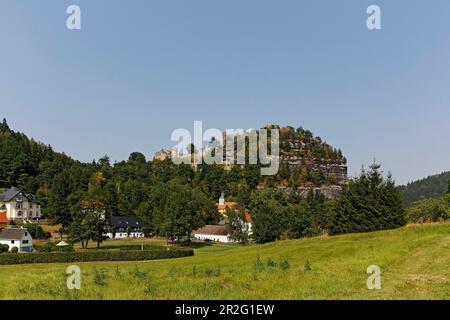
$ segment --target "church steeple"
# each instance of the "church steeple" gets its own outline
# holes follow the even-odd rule
[[[219,200],[219,205],[224,205],[225,203],[225,195],[223,191]]]

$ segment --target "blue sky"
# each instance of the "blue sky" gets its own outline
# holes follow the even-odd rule
[[[83,161],[90,161],[107,153],[114,160],[124,160],[132,151],[143,151],[149,158],[160,148],[173,146],[169,136],[175,128],[193,129],[193,120],[203,120],[205,128],[255,128],[271,123],[308,128],[334,146],[342,148],[349,161],[349,172],[356,175],[363,164],[369,164],[376,158],[386,171],[391,170],[399,184],[450,169],[450,150],[448,142],[450,135],[450,24],[448,19],[449,0],[419,1],[314,0],[309,1],[291,0],[149,0],[117,1],[108,0],[34,1],[2,0],[0,4],[0,117],[6,117],[11,127]],[[67,5],[78,4],[82,11],[82,31],[68,31],[65,25]],[[377,3],[382,9],[382,31],[369,31],[366,27],[366,7]]]

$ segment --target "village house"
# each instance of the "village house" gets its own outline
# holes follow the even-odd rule
[[[195,231],[194,236],[196,240],[209,241],[225,243],[233,242],[229,239],[229,232],[228,228],[226,224],[220,225],[222,224],[217,224],[219,225],[207,225]]]
[[[231,209],[236,207],[239,204],[235,202],[226,202],[223,192],[217,206],[219,213],[221,213],[224,219],[216,225],[207,225],[195,231],[194,232],[194,239],[204,241],[210,241],[224,243],[235,242],[230,239],[229,221],[226,215],[227,209]],[[251,234],[252,226],[250,213],[245,215],[245,222],[249,231],[249,234]]]
[[[14,187],[6,190],[0,194],[0,212],[6,213],[6,216],[9,221],[14,220],[30,221],[35,220],[39,220],[41,217],[41,208],[34,195],[30,193],[27,193],[20,189]]]
[[[113,216],[106,221],[105,231],[105,235],[110,239],[138,238],[144,238],[145,236],[143,232],[143,224],[141,219],[137,217],[133,216]]]
[[[32,252],[33,246],[32,238],[30,234],[27,229],[23,228],[4,228],[0,233],[0,244],[4,244],[9,246],[9,250],[10,252],[15,246],[18,250],[18,252]]]

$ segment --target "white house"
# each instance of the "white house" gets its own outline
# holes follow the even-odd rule
[[[9,246],[9,252],[14,247],[18,247],[18,252],[32,252],[33,248],[32,238],[30,234],[27,229],[21,228],[4,228],[0,233],[0,244],[5,244]]]
[[[234,202],[226,202],[223,192],[217,205],[218,212],[225,218],[216,225],[207,225],[199,229],[194,231],[193,235],[196,240],[217,242],[226,243],[235,242],[230,239],[229,226],[229,220],[226,214],[228,209],[232,209],[238,206],[238,203]],[[250,236],[252,233],[252,223],[250,214],[246,213],[244,217],[245,218],[244,225],[246,231],[247,229]]]
[[[194,238],[197,240],[209,241],[225,243],[233,242],[233,241],[229,239],[229,231],[226,225],[224,223],[223,225],[219,224],[217,225],[207,225],[202,228],[199,229],[194,232]]]
[[[113,216],[107,220],[105,228],[106,236],[111,239],[136,238],[144,238],[143,228],[142,220],[137,217],[133,216]]]
[[[34,195],[30,193],[25,193],[22,189],[14,188],[6,189],[4,192],[0,193],[0,212],[6,212],[6,216],[8,220],[39,220],[41,217],[41,208]]]

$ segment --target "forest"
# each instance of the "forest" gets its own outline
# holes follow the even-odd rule
[[[82,203],[101,204],[106,217],[114,215],[136,215],[144,220],[145,232],[173,238],[189,240],[192,231],[204,225],[218,222],[220,218],[215,206],[221,193],[225,193],[228,200],[238,202],[240,211],[250,211],[255,226],[253,240],[262,243],[284,238],[296,238],[320,234],[325,232],[336,233],[362,232],[400,227],[405,224],[405,214],[399,193],[391,177],[383,178],[377,165],[372,166],[368,172],[363,171],[360,176],[343,185],[342,198],[335,200],[327,200],[318,192],[311,191],[305,199],[295,193],[286,193],[282,187],[286,185],[312,187],[333,184],[336,177],[322,169],[331,166],[343,166],[347,161],[342,152],[323,142],[320,137],[315,137],[311,131],[289,127],[280,128],[281,156],[287,160],[277,176],[261,176],[258,165],[233,166],[230,170],[226,170],[220,165],[200,165],[195,169],[189,165],[175,165],[170,159],[148,161],[141,152],[132,152],[126,161],[112,163],[107,155],[86,164],[75,160],[63,153],[55,152],[51,146],[29,139],[25,134],[12,131],[4,119],[0,126],[0,188],[15,186],[35,194],[41,205],[43,215],[53,223],[62,226],[62,232],[67,233],[75,240],[87,238],[101,242],[102,226],[96,205],[83,206]],[[295,157],[300,166],[290,164],[291,157]]]

